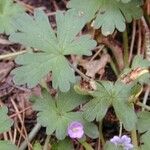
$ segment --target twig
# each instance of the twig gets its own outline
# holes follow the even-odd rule
[[[31,142],[34,137],[35,137],[39,130],[40,130],[41,126],[39,123],[37,123],[29,134],[28,137],[29,142]],[[28,144],[26,140],[24,141],[23,142],[20,147],[19,150],[25,150]]]
[[[123,136],[122,135],[123,124],[124,123],[120,122],[120,128],[119,133],[119,137]]]
[[[28,11],[31,13],[33,13],[34,9],[34,7],[19,0],[13,0],[15,1],[22,6]]]
[[[99,54],[103,49],[105,46],[103,44],[99,49],[93,56],[90,60],[89,62],[94,60]]]
[[[21,132],[23,132],[23,128],[21,126],[21,130],[19,127],[17,123],[15,122],[16,123],[15,127],[19,133],[18,137],[19,135],[19,137],[17,141],[17,146],[19,147],[22,136],[24,140],[25,139],[26,139],[25,135]]]
[[[9,138],[11,142],[13,142],[13,138],[11,130],[9,131],[8,132]]]
[[[8,59],[13,58],[19,55],[23,54],[27,52],[27,50],[23,50],[23,51],[16,52],[2,55],[0,55],[0,60],[4,59]]]
[[[11,143],[15,144],[17,135],[17,129],[15,127],[14,129],[13,142]]]
[[[8,137],[7,132],[5,132],[3,133],[4,139],[4,140],[8,140]]]
[[[10,99],[12,104],[15,110],[18,115],[18,117],[22,126],[22,127],[21,131],[23,128],[24,134],[25,132],[25,137],[29,146],[31,146],[27,137],[27,133],[26,129],[24,125],[23,119],[22,119],[17,106],[15,102],[11,97]]]
[[[83,78],[87,81],[90,81],[91,79],[83,73],[77,68],[73,65],[70,63],[69,64],[70,66]]]
[[[12,118],[18,115],[19,114],[20,114],[32,108],[31,107],[30,105],[29,107],[25,108],[25,109],[14,114],[10,115],[10,118]]]
[[[150,106],[146,105],[142,104],[144,103],[139,102],[135,103],[139,106],[140,106],[148,110],[149,112],[150,110]]]

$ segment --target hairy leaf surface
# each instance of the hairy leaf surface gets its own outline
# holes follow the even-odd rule
[[[3,150],[18,150],[17,146],[13,144],[9,141],[0,141],[0,149]]]
[[[125,129],[130,131],[131,130],[136,126],[137,118],[135,113],[132,107],[128,101],[129,98],[131,93],[131,86],[129,85],[124,84],[120,82],[117,82],[113,84],[112,82],[105,81],[101,81],[101,82],[97,84],[97,89],[94,91],[90,92],[90,93],[93,97],[93,99],[88,102],[84,107],[84,115],[87,120],[92,121],[95,119],[98,121],[102,120],[111,104],[112,105],[113,105],[116,114],[120,121],[123,122]]]
[[[150,112],[145,111],[143,112],[138,113],[138,117],[137,128],[140,133],[147,131],[150,129]]]
[[[0,33],[4,33],[9,34],[15,31],[16,31],[15,25],[14,27],[13,24],[13,18],[17,16],[18,14],[23,12],[23,8],[19,5],[18,4],[14,4],[12,0],[0,0]]]
[[[86,18],[87,21],[91,21],[94,17],[95,19],[92,24],[96,29],[101,27],[102,32],[105,36],[106,35],[112,34],[115,29],[115,28],[122,32],[123,31],[125,30],[125,22],[131,22],[133,18],[134,19],[137,19],[141,17],[142,15],[142,10],[140,7],[142,3],[142,1],[140,0],[120,0],[122,1],[116,0],[81,0],[72,0],[68,3],[68,7],[71,8],[75,9]],[[96,15],[96,19],[95,17]]]
[[[71,140],[67,139],[63,139],[65,140],[59,141],[59,142],[52,145],[52,150],[74,150],[73,143],[72,144]]]
[[[74,83],[75,79],[74,72],[70,66],[69,63],[65,57],[65,55],[75,54],[76,55],[90,55],[92,49],[96,46],[96,42],[91,39],[89,35],[78,36],[76,35],[80,32],[84,25],[84,18],[80,17],[75,11],[70,10],[64,14],[61,12],[57,12],[56,17],[57,29],[56,33],[50,25],[47,17],[45,13],[41,10],[36,10],[34,13],[34,17],[32,17],[27,14],[22,15],[16,19],[16,26],[19,32],[10,35],[10,41],[21,43],[27,47],[35,48],[41,51],[36,53],[30,52],[17,57],[16,62],[22,66],[17,68],[13,72],[14,76],[14,80],[16,84],[23,84],[27,83],[29,87],[33,87],[39,83],[41,79],[45,76],[52,70],[53,86],[54,88],[58,88],[62,91],[68,91],[70,87],[70,83]]]
[[[42,97],[34,97],[32,98],[34,110],[39,111],[38,116],[38,121],[42,126],[46,127],[46,130],[47,134],[52,134],[54,131],[56,136],[59,139],[64,139],[67,135],[67,128],[70,123],[74,121],[78,121],[82,123],[83,123],[85,132],[89,137],[96,138],[98,137],[98,131],[97,127],[93,124],[88,122],[83,119],[83,116],[81,111],[73,111],[75,108],[81,104],[86,102],[88,98],[89,97],[79,95],[77,94],[71,89],[71,91],[66,93],[59,93],[57,97],[55,99],[51,97],[49,93],[45,91],[42,92]]]
[[[5,107],[1,107],[0,110],[0,133],[6,132],[6,131],[10,130],[11,126],[12,126],[13,122],[8,116],[8,114],[7,116],[8,111],[7,107],[3,106]]]
[[[149,143],[150,135],[150,130],[148,131],[143,135],[142,134],[141,141],[142,145],[141,146],[141,150],[148,150],[150,147],[150,141]]]

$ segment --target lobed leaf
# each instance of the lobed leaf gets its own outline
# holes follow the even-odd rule
[[[148,150],[150,147],[150,141],[149,143],[150,135],[150,130],[148,131],[143,135],[142,134],[141,141],[142,145],[141,146],[141,150]]]
[[[8,108],[4,106],[0,108],[0,119],[1,117],[0,122],[0,133],[6,132],[6,131],[10,130],[11,126],[12,126],[13,122],[7,115],[8,111]]]
[[[17,146],[13,144],[9,141],[0,141],[0,149],[3,150],[18,150]]]
[[[65,57],[65,55],[75,54],[76,55],[90,55],[92,49],[96,46],[96,42],[91,39],[89,35],[77,36],[83,27],[85,23],[84,18],[79,16],[76,11],[69,11],[64,14],[61,12],[57,12],[56,17],[57,29],[56,33],[49,24],[48,18],[43,11],[38,9],[34,13],[34,17],[32,17],[27,14],[23,14],[15,20],[18,31],[10,35],[10,41],[21,43],[27,47],[35,48],[39,50],[37,53],[30,52],[17,57],[15,62],[23,66],[17,68],[12,72],[14,75],[14,82],[19,85],[27,83],[28,86],[32,88],[38,84],[44,76],[46,76],[52,70],[52,76],[53,80],[52,81],[53,87],[57,89],[59,87],[60,90],[65,92],[70,89],[70,84],[75,82],[75,77],[73,69],[70,67],[69,63]]]
[[[131,68],[134,69],[139,67],[144,69],[150,67],[150,61],[149,61],[145,59],[142,59],[144,58],[140,55],[136,55],[133,60]]]
[[[54,99],[50,96],[48,92],[44,91],[42,92],[42,96],[40,97],[32,97],[33,105],[34,110],[39,111],[38,115],[37,116],[37,120],[42,126],[46,127],[46,130],[47,134],[52,134],[55,130],[55,134],[57,138],[62,140],[63,139],[67,136],[67,128],[70,123],[74,121],[78,121],[82,123],[84,125],[85,129],[85,134],[92,138],[97,138],[98,136],[98,130],[96,126],[94,124],[90,123],[88,123],[85,119],[84,121],[83,115],[81,111],[73,111],[75,108],[81,104],[86,102],[87,98],[86,96],[81,96],[77,94],[72,90],[71,91],[71,92],[57,94],[59,96]]]
[[[128,101],[129,98],[131,94],[131,85],[127,85],[122,83],[118,81],[114,84],[110,82],[106,81],[102,81],[99,83],[97,83],[97,89],[94,91],[89,93],[93,96],[93,99],[86,104],[85,103],[84,110],[84,117],[89,121],[93,121],[95,118],[97,121],[101,121],[104,117],[110,105],[113,105],[116,114],[120,121],[122,121],[124,126],[126,130],[132,130],[136,125],[137,118],[135,113],[132,107]]]
[[[95,19],[92,24],[93,27],[97,29],[101,27],[102,33],[107,36],[108,35],[113,33],[115,29],[115,28],[122,32],[123,31],[124,31],[126,26],[125,22],[131,22],[133,18],[134,19],[137,19],[141,17],[142,15],[142,9],[139,7],[142,5],[142,1],[140,0],[117,0],[111,1],[113,0],[81,0],[83,1],[77,0],[71,0],[68,4],[68,8],[70,8],[74,9],[84,16],[85,17],[87,22],[91,21],[94,17]]]
[[[14,25],[13,24],[13,18],[17,17],[18,14],[23,12],[23,8],[19,5],[12,2],[14,1],[10,0],[0,0],[0,33],[4,33],[8,35],[9,34],[16,31],[16,29]]]
[[[52,150],[74,150],[73,144],[72,144],[71,140],[67,139],[63,139],[65,140],[59,141],[59,142],[52,145]]]
[[[137,128],[140,133],[142,133],[149,130],[150,128],[150,112],[147,112],[146,111],[138,113],[138,117]]]
[[[111,105],[112,99],[111,91],[113,90],[113,86],[111,82],[102,81],[100,84],[97,84],[97,87],[96,91],[92,92],[91,94],[94,98],[86,104],[85,103],[84,110],[84,114],[85,118],[89,121],[93,121],[96,118],[97,121],[103,120],[102,119],[105,115],[110,105]]]

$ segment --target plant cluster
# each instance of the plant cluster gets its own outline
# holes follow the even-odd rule
[[[98,46],[97,39],[93,38],[91,34],[79,34],[87,23],[92,30],[97,30],[105,36],[112,34],[116,29],[121,32],[124,32],[126,28],[126,23],[130,23],[134,19],[140,19],[142,16],[142,0],[70,0],[67,5],[68,9],[66,12],[57,11],[55,16],[56,22],[55,30],[50,23],[46,13],[40,9],[35,9],[33,17],[27,13],[20,5],[14,3],[10,0],[0,0],[0,33],[9,35],[9,41],[21,44],[26,48],[26,52],[15,59],[15,63],[19,65],[11,73],[13,76],[13,80],[16,85],[26,85],[30,88],[40,85],[42,89],[41,96],[36,96],[32,95],[30,99],[34,110],[37,111],[37,122],[44,127],[46,127],[46,135],[53,135],[58,139],[58,143],[54,144],[53,149],[61,149],[70,150],[74,148],[70,139],[75,139],[83,145],[88,150],[92,150],[92,148],[86,141],[87,137],[94,139],[98,138],[102,139],[101,125],[104,118],[110,107],[113,108],[117,118],[120,123],[120,134],[102,144],[105,150],[124,150],[135,149],[146,150],[150,149],[150,145],[149,141],[150,135],[150,107],[140,102],[139,96],[143,90],[144,85],[150,84],[150,76],[149,72],[150,62],[141,55],[134,56],[131,64],[124,65],[123,69],[119,68],[117,80],[113,82],[106,80],[95,80],[86,76],[76,66],[70,62],[70,56],[87,57],[93,55],[92,51]],[[7,115],[8,111],[7,107],[0,107],[0,114],[1,118],[0,123],[0,134],[9,130],[13,123]],[[50,73],[52,80],[52,87],[57,91],[56,95],[51,95],[44,79]],[[15,150],[18,148],[9,142],[0,140],[0,149],[6,150],[8,149]],[[90,88],[83,87],[80,83],[83,79],[87,81]],[[123,129],[131,133],[131,139],[127,136],[122,134]],[[134,107],[136,105],[143,107],[142,111],[136,111]],[[76,73],[80,74],[78,79]],[[137,134],[139,137],[139,141],[137,141]],[[98,129],[98,123],[100,127]],[[127,62],[125,58],[125,63]]]

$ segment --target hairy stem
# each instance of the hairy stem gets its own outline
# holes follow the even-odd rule
[[[120,122],[120,128],[119,133],[119,137],[123,136],[122,135],[123,124],[124,123]]]
[[[105,144],[105,142],[102,130],[102,121],[100,121],[99,124],[99,144],[101,140],[102,146],[103,148]],[[99,149],[97,150],[100,150],[100,146]]]
[[[130,64],[132,57],[133,53],[133,49],[135,41],[136,31],[136,21],[133,21],[133,25],[132,38],[130,47],[129,60],[128,58],[129,64]]]
[[[133,143],[135,149],[138,149],[138,142],[136,129],[133,129],[131,132],[132,143]]]
[[[85,149],[86,150],[94,150],[90,144],[88,144],[85,140],[84,142],[80,142],[81,144]]]
[[[129,51],[128,38],[128,34],[126,29],[123,33],[123,39],[124,53],[124,61],[125,67],[128,67],[129,65],[128,58],[129,60]]]

